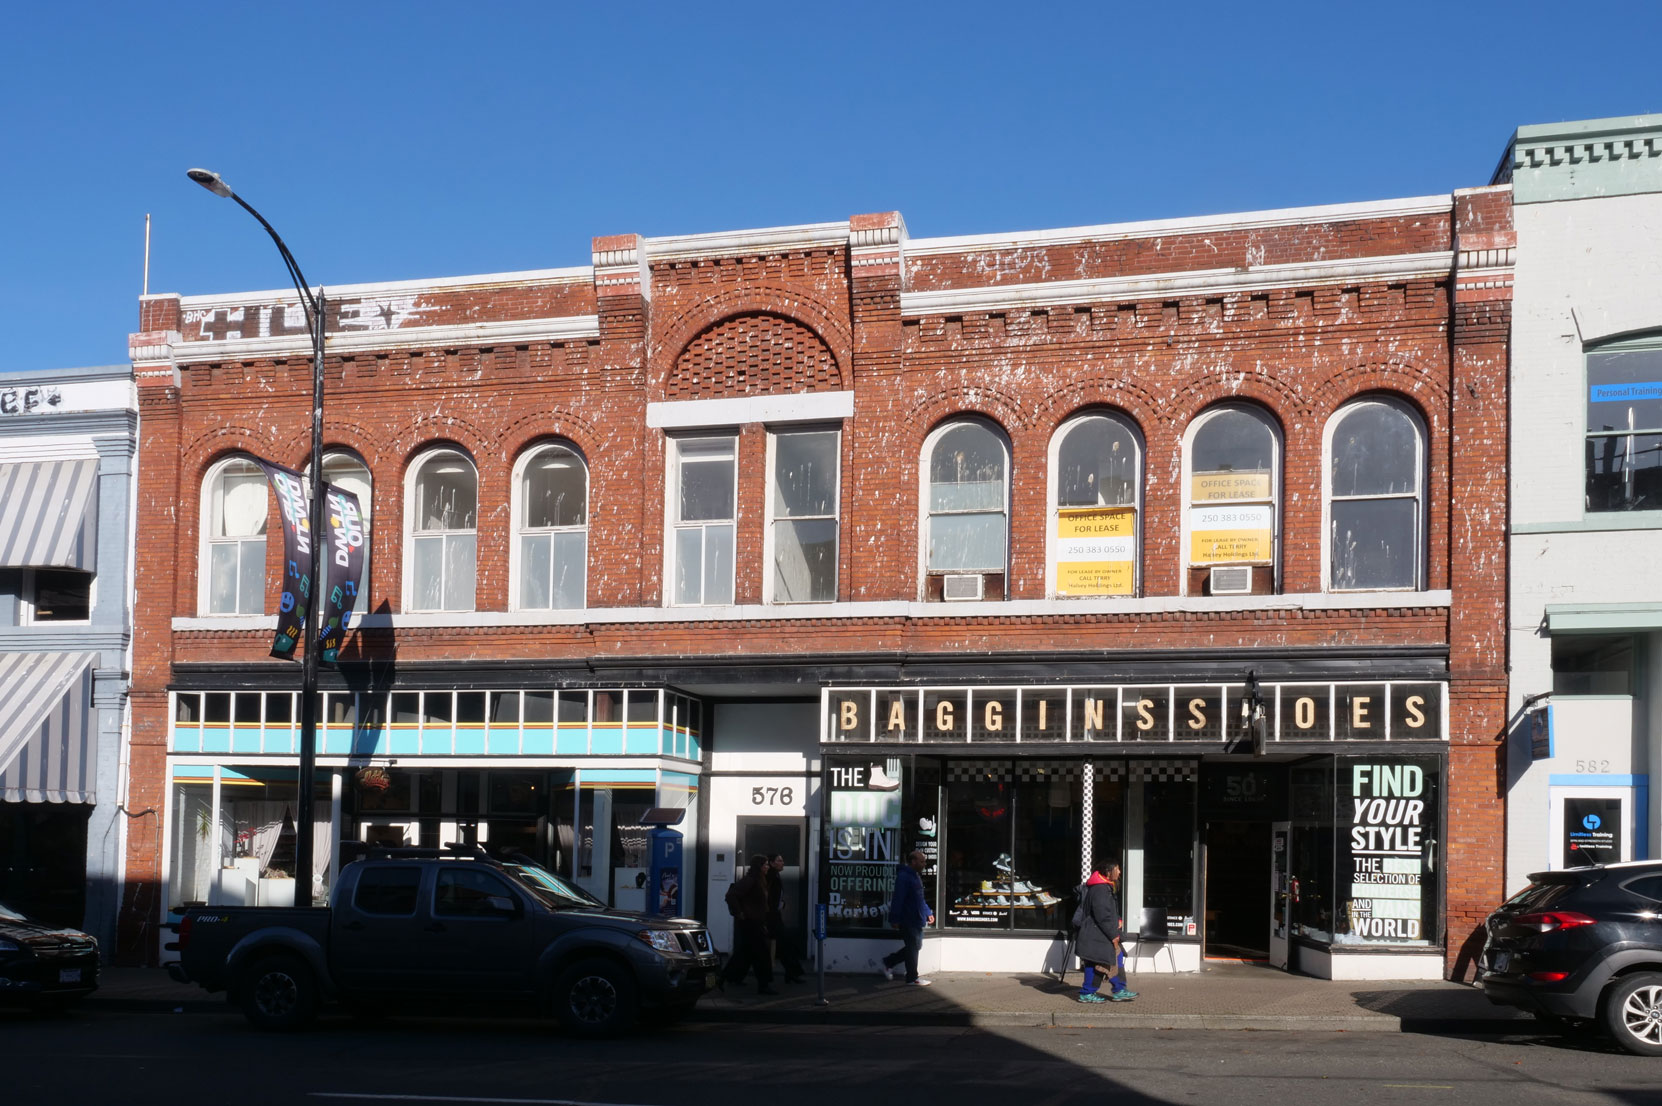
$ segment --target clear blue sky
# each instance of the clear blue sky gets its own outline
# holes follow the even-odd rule
[[[146,213],[153,215],[150,290],[190,294],[280,288],[287,282],[276,252],[250,218],[186,180],[188,166],[214,168],[278,227],[314,284],[410,279],[587,264],[591,235],[688,233],[841,219],[852,213],[901,209],[914,236],[1017,230],[1420,195],[1485,184],[1516,125],[1662,111],[1662,76],[1647,51],[1662,37],[1662,4],[1655,3],[1129,4],[559,4],[550,2],[122,3],[13,4],[0,45],[0,370],[35,370],[126,361],[126,335],[137,327]]]

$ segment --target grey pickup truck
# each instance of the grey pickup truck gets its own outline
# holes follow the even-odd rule
[[[642,1017],[667,1021],[687,1012],[719,979],[719,961],[704,927],[695,920],[652,916],[609,908],[576,886],[527,860],[492,859],[479,850],[377,849],[343,867],[328,908],[190,907],[177,927],[179,960],[168,968],[175,979],[226,993],[256,1027],[275,1030],[295,1029],[310,1022],[323,1002],[336,1001],[368,1013],[436,1006],[442,1009],[521,1009],[530,1003],[582,1034],[603,1035],[624,1029]]]

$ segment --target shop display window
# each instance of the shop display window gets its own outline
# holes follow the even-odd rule
[[[1332,940],[1337,944],[1431,945],[1438,940],[1440,926],[1435,854],[1440,834],[1441,761],[1439,757],[1362,756],[1338,758],[1335,785],[1335,921]]]
[[[1332,939],[1333,896],[1333,807],[1334,761],[1324,757],[1315,761],[1294,766],[1291,771],[1292,831],[1289,892],[1294,935],[1325,944]]]
[[[1054,932],[1066,926],[1069,915],[1063,912],[1071,889],[1079,883],[1081,841],[1085,830],[1082,824],[1082,783],[1078,763],[1050,764],[1017,761],[1018,780],[1014,788],[1011,880],[1012,922],[1015,929]]]
[[[1015,883],[1026,882],[1025,874],[1013,872],[1014,785],[1009,761],[977,762],[959,761],[949,767],[945,791],[946,822],[943,903],[938,913],[947,926],[983,929],[1010,929]]]
[[[1091,866],[1095,871],[1105,871],[1107,866],[1118,863],[1124,866],[1126,849],[1126,805],[1127,783],[1117,772],[1110,777],[1099,769],[1093,783],[1093,816]],[[1128,908],[1130,904],[1122,901],[1122,908]]]
[[[1163,908],[1167,919],[1168,934],[1175,936],[1184,932],[1188,921],[1195,917],[1195,839],[1196,783],[1191,774],[1183,779],[1147,779],[1142,785],[1143,810],[1142,845],[1142,908]]]

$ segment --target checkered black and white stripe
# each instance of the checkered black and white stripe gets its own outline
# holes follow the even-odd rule
[[[1099,760],[1094,763],[1093,778],[1099,781],[1128,780],[1146,782],[1173,782],[1192,781],[1198,772],[1198,762],[1193,760],[1157,760],[1153,761]]]
[[[947,782],[990,782],[1007,783],[1012,781],[1012,766],[1009,760],[991,760],[955,761],[947,763]]]

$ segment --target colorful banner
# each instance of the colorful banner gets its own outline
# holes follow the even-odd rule
[[[1058,511],[1056,539],[1056,591],[1059,596],[1081,597],[1134,594],[1135,584],[1135,549],[1136,513],[1134,508],[1100,508],[1064,509]]]
[[[277,657],[296,659],[296,645],[299,641],[312,591],[310,575],[312,546],[305,477],[293,470],[256,458],[256,462],[267,475],[280,509],[284,539],[283,588],[279,604],[277,632],[270,654]]]
[[[1244,505],[1235,507],[1195,507],[1190,509],[1190,563],[1196,565],[1249,562],[1266,563],[1273,561],[1273,528],[1272,509],[1268,506]]]
[[[324,582],[322,615],[316,644],[322,649],[320,660],[326,663],[335,663],[358,596],[359,582],[368,548],[368,540],[359,503],[354,493],[331,484],[324,487],[326,527],[322,577]]]

